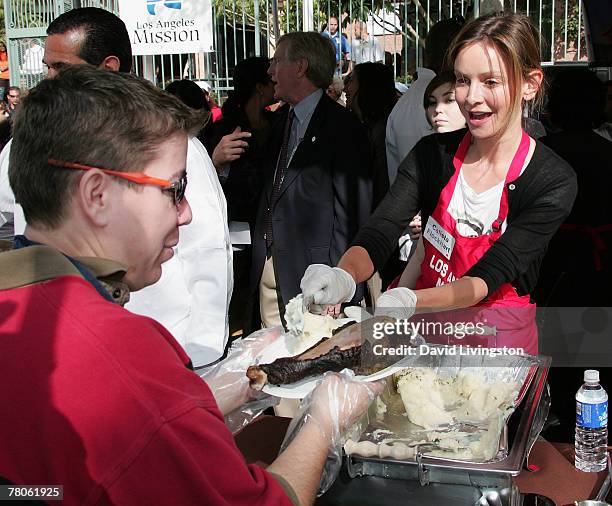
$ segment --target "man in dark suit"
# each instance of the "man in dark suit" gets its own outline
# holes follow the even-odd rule
[[[289,300],[301,292],[300,281],[308,265],[317,263],[334,266],[372,210],[371,165],[367,135],[355,116],[329,98],[324,91],[332,81],[335,68],[335,53],[333,45],[325,36],[312,32],[293,32],[281,37],[268,72],[275,83],[275,98],[288,104],[280,111],[279,120],[271,136],[270,156],[266,166],[266,179],[253,234],[252,287],[254,294],[259,294],[260,312],[264,326],[284,324],[284,309]],[[358,300],[362,294],[357,290],[352,299]]]

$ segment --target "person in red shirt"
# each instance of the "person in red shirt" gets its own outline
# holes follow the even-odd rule
[[[185,197],[187,138],[200,127],[200,117],[175,98],[134,75],[75,65],[60,70],[55,78],[43,81],[24,99],[15,122],[9,178],[17,200],[22,205],[28,225],[23,236],[16,236],[13,249],[0,254],[0,383],[3,387],[3,401],[0,405],[0,483],[63,485],[63,504],[143,504],[277,505],[312,504],[332,437],[365,409],[371,397],[371,388],[331,375],[313,392],[311,407],[300,431],[267,470],[245,463],[222,417],[248,399],[246,380],[230,395],[220,396],[213,379],[210,386],[191,370],[189,358],[167,330],[154,320],[128,312],[121,307],[130,293],[158,281],[162,263],[173,256],[181,226],[191,221],[191,209]]]
[[[9,67],[8,56],[6,45],[3,41],[0,41],[0,87],[3,91],[0,91],[0,101],[4,100],[8,89],[10,85],[9,79],[10,79]]]

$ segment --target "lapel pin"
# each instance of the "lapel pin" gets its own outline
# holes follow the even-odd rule
[[[311,140],[312,143],[314,143],[316,139],[316,138],[314,135]]]

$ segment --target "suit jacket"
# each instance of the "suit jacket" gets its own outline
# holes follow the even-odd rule
[[[366,131],[353,114],[323,94],[312,116],[305,135],[289,163],[279,197],[273,209],[273,253],[277,278],[284,305],[301,292],[300,281],[309,264],[318,263],[335,266],[361,226],[370,215],[372,206],[372,186],[371,153]],[[253,258],[251,278],[252,291],[256,295],[266,257],[266,245],[264,240],[266,211],[270,204],[275,169],[282,142],[283,130],[289,107],[285,105],[271,135],[265,170],[265,181],[253,233]],[[361,299],[362,291],[358,289],[354,300]]]

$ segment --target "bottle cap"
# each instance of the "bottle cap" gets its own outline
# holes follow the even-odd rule
[[[586,370],[584,373],[584,381],[587,382],[591,383],[595,382],[599,382],[599,374],[598,370]]]

